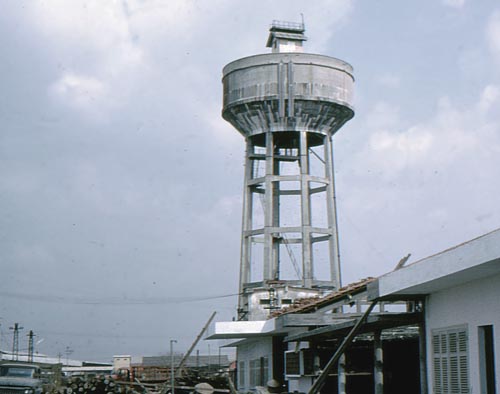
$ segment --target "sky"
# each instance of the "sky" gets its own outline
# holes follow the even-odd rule
[[[411,252],[410,263],[500,227],[500,180],[500,4],[494,0],[425,0],[412,2],[344,0],[289,1],[191,0],[72,0],[3,0],[0,23],[0,349],[12,349],[12,324],[21,323],[20,350],[27,350],[27,331],[36,332],[36,351],[54,356],[71,348],[73,358],[109,362],[114,354],[151,355],[168,354],[170,339],[176,339],[175,350],[185,352],[214,310],[218,320],[230,320],[236,313],[240,244],[244,141],[240,134],[221,118],[223,66],[235,59],[269,51],[265,46],[269,26],[274,19],[300,22],[303,13],[308,40],[304,50],[340,58],[354,66],[356,116],[333,137],[343,284],[391,271],[402,257]],[[204,341],[197,346],[201,353],[217,353],[220,343]]]

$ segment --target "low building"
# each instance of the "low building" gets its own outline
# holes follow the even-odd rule
[[[500,244],[500,229],[492,232],[378,278],[369,288],[371,300],[405,299],[425,297],[424,313],[425,319],[425,358],[428,391],[434,393],[481,393],[490,394],[496,392],[500,376],[496,366],[500,365],[499,353],[495,345],[500,343]]]
[[[131,376],[138,379],[142,382],[160,382],[167,381],[170,377],[172,361],[171,356],[152,356],[150,357],[143,357],[141,363],[132,363],[131,368]],[[230,363],[229,359],[227,355],[191,355],[185,360],[183,366],[186,370],[190,370],[198,372],[202,371],[211,372],[216,372],[221,369],[227,369]],[[176,370],[184,357],[182,354],[174,354],[173,364]]]
[[[268,320],[254,321],[218,322],[211,327],[209,339],[229,339],[237,350],[237,387],[240,392],[255,391],[256,387],[265,385],[267,379],[273,378],[283,383],[285,390],[312,393],[356,393],[360,392],[391,393],[495,393],[499,377],[496,367],[500,361],[494,345],[500,341],[498,335],[500,316],[497,300],[500,296],[500,229],[409,265],[399,264],[397,269],[376,279],[370,278],[347,287],[320,299],[312,299],[302,305],[278,312]]]

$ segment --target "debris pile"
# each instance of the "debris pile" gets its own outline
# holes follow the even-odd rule
[[[46,393],[49,394],[138,394],[143,392],[143,390],[140,386],[122,382],[118,382],[109,377],[99,377],[70,377],[65,385],[61,386],[58,390]]]

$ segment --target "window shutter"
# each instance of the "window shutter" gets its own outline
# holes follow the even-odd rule
[[[296,375],[296,376],[300,375],[300,354],[297,352],[290,351],[292,352],[286,352],[285,355],[285,365],[286,375]]]
[[[434,384],[434,394],[469,394],[469,389],[468,336],[466,327],[452,328],[434,331],[432,337]]]

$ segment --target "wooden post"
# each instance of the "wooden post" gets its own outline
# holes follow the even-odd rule
[[[381,332],[382,331],[378,330],[374,332],[374,381],[375,391],[374,389],[375,394],[383,394],[384,392],[383,362],[383,352],[382,345]]]
[[[346,368],[345,370],[346,362],[346,358],[345,353],[340,356],[340,357],[338,361],[338,394],[346,394]]]
[[[419,352],[420,374],[420,394],[427,394],[428,392],[427,372],[426,361],[426,334],[425,323],[419,323]]]

